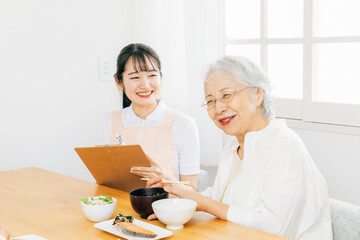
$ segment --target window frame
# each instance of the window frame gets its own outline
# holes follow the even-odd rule
[[[267,48],[269,44],[303,44],[303,99],[296,99],[274,98],[274,109],[277,117],[282,118],[289,119],[290,125],[299,128],[333,132],[360,135],[360,104],[331,103],[319,102],[313,100],[314,92],[314,66],[313,62],[314,56],[314,48],[317,43],[329,43],[360,42],[360,36],[330,37],[313,37],[313,12],[314,0],[303,0],[304,7],[303,28],[303,37],[299,38],[267,38],[267,26],[266,22],[267,16],[267,0],[260,0],[260,39],[227,39],[225,31],[225,0],[221,0],[220,8],[221,15],[220,31],[221,35],[220,39],[222,52],[224,55],[226,45],[247,44],[256,44],[260,45],[260,57],[262,67],[267,71]]]

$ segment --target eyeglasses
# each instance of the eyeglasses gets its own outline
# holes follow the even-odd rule
[[[222,93],[221,94],[218,98],[210,98],[205,100],[201,105],[203,107],[207,110],[210,110],[216,107],[216,103],[218,100],[222,103],[228,103],[232,101],[234,96],[242,91],[252,87],[247,87],[234,91],[226,91]]]

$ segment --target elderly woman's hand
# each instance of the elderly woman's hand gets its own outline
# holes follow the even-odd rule
[[[197,201],[197,210],[199,211],[203,211],[204,209],[204,200],[206,200],[206,198],[204,198],[204,196],[199,193],[196,192],[192,187],[180,184],[167,184],[164,186],[164,190],[168,192],[170,193],[168,194],[174,195],[180,198],[184,198],[194,200],[196,203]]]
[[[163,187],[165,191],[169,192],[169,197],[172,198],[177,197],[191,199],[199,203],[198,204],[197,210],[201,210],[201,204],[199,204],[201,196],[201,194],[195,192],[193,188],[190,186],[179,184],[163,183],[163,178],[160,177],[153,174],[149,174],[149,179],[147,183],[146,187]],[[147,220],[152,220],[157,218],[155,214],[151,214],[153,215],[148,216]]]
[[[197,211],[204,211],[214,215],[223,220],[227,220],[227,214],[229,206],[229,205],[220,202],[194,191],[190,186],[186,186],[177,184],[171,184],[173,185],[168,185],[164,186],[165,191],[166,191],[181,198],[184,198],[193,200],[198,203],[197,204]]]

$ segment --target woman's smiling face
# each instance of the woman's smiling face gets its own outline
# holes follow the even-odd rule
[[[207,77],[205,84],[205,99],[206,101],[217,98],[226,92],[231,93],[243,89],[243,90],[233,95],[233,98],[230,102],[226,103],[217,100],[214,108],[208,110],[208,114],[215,124],[219,128],[229,135],[236,136],[245,136],[246,133],[252,131],[256,131],[256,124],[259,112],[259,108],[261,108],[262,99],[259,100],[257,92],[256,88],[248,88],[236,80],[235,77],[228,73],[224,72],[211,72]]]
[[[133,106],[146,106],[157,105],[156,100],[159,97],[160,93],[161,74],[156,64],[150,62],[148,58],[146,61],[148,71],[141,71],[139,66],[134,65],[132,57],[127,62],[125,66],[125,70],[122,75],[123,75],[123,83],[121,84],[122,90],[124,90],[127,96],[132,102]]]

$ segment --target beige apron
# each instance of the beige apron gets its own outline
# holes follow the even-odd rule
[[[171,129],[172,124],[180,114],[177,112],[171,112],[161,126],[141,126],[124,128],[122,122],[122,110],[117,110],[112,112],[112,129],[110,137],[110,144],[119,144],[116,138],[117,134],[120,134],[122,138],[127,145],[140,144],[145,153],[149,155],[151,159],[152,159],[160,164],[162,172],[162,176],[166,179],[177,179],[175,160],[175,146]]]

